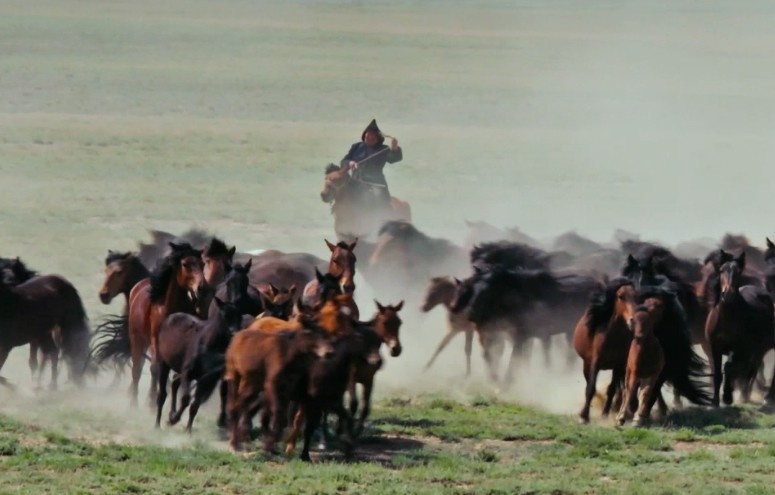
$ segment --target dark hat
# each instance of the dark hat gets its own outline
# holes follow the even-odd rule
[[[373,119],[364,130],[360,139],[364,140],[366,132],[371,131],[376,133],[378,137],[378,141],[381,145],[384,141],[384,137],[382,133],[377,124],[375,119]]]

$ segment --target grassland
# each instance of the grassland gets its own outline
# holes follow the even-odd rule
[[[463,217],[519,226],[538,237],[573,229],[606,240],[617,226],[669,241],[742,230],[757,239],[769,233],[775,70],[771,64],[775,10],[767,3],[616,5],[568,2],[391,2],[107,1],[3,0],[0,17],[0,256],[21,256],[39,271],[63,273],[78,286],[93,320],[119,308],[100,306],[97,296],[106,249],[131,250],[149,227],[179,232],[195,225],[215,232],[242,249],[266,247],[324,253],[321,237],[331,235],[331,217],[318,196],[324,164],[338,160],[372,117],[401,141],[407,159],[386,173],[394,194],[411,202],[419,228],[460,242]],[[675,413],[651,430],[615,429],[606,422],[580,428],[572,417],[582,391],[578,370],[545,376],[528,367],[516,393],[498,401],[482,393],[480,378],[461,386],[458,350],[450,351],[430,374],[419,376],[419,368],[442,331],[439,314],[424,319],[407,309],[402,361],[389,361],[379,386],[373,423],[354,463],[343,463],[337,454],[317,454],[313,465],[259,455],[233,456],[211,427],[213,412],[205,410],[192,438],[173,430],[152,431],[150,414],[127,411],[123,390],[106,392],[102,383],[84,392],[29,393],[24,350],[16,350],[4,372],[24,390],[15,395],[0,390],[0,492],[5,493],[721,493],[771,493],[775,419],[749,407]]]

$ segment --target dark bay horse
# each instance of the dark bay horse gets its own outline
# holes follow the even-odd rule
[[[216,296],[213,303],[220,309],[215,316],[203,321],[187,313],[173,313],[162,324],[157,335],[156,350],[154,361],[159,377],[159,387],[157,401],[156,427],[160,426],[161,414],[167,395],[167,382],[170,371],[178,372],[178,378],[173,382],[172,405],[169,416],[169,423],[173,425],[179,422],[184,411],[190,405],[189,417],[186,431],[190,432],[200,405],[208,399],[221,379],[224,367],[224,355],[233,335],[240,329],[242,315],[235,304],[221,301]],[[182,390],[180,409],[176,408],[176,397],[179,386]],[[190,389],[193,381],[196,381],[196,393],[192,403]],[[222,396],[221,415],[225,417],[225,396]]]
[[[723,400],[725,404],[732,404],[734,383],[738,382],[741,388],[743,401],[747,402],[750,398],[751,388],[757,372],[761,366],[764,354],[775,346],[773,306],[773,300],[763,288],[751,285],[742,285],[741,280],[747,257],[744,252],[720,267],[716,290],[717,298],[707,317],[706,334],[710,346],[714,388],[713,401],[714,406],[719,406],[719,389],[724,381]],[[731,355],[724,368],[722,373],[722,355]],[[773,381],[767,396],[768,401],[773,400]]]
[[[37,276],[17,286],[10,286],[0,281],[0,369],[3,366],[12,348],[27,344],[33,344],[44,352],[52,362],[52,389],[57,387],[59,351],[51,332],[58,327],[61,340],[61,351],[69,366],[71,378],[77,385],[81,385],[88,366],[90,333],[84,308],[77,290],[65,279],[56,275]],[[0,384],[7,384],[6,380],[0,376]]]
[[[128,320],[129,339],[131,347],[132,369],[132,383],[130,389],[130,395],[132,406],[137,404],[137,389],[146,355],[146,350],[150,349],[151,358],[154,353],[153,345],[160,325],[169,314],[180,312],[197,315],[201,308],[197,298],[204,283],[202,252],[193,248],[190,244],[177,244],[171,243],[172,252],[163,259],[151,275],[149,280],[138,283],[131,292]],[[155,400],[156,388],[156,377],[153,372],[150,392],[151,400]]]
[[[351,176],[347,167],[341,167],[330,163],[325,170],[324,186],[320,194],[322,201],[331,204],[331,211],[334,216],[334,231],[339,235],[350,233],[361,233],[370,234],[378,229],[380,225],[387,220],[394,220],[411,221],[411,210],[409,204],[394,197],[390,198],[390,207],[388,211],[375,211],[363,202],[362,189]]]

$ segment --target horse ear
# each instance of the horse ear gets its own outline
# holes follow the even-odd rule
[[[269,284],[269,288],[271,292],[272,297],[276,296],[280,291],[279,290],[279,289],[270,282]]]
[[[233,257],[236,252],[236,246],[233,246],[228,252],[228,254],[229,258],[233,258]]]
[[[318,269],[319,268],[315,267],[315,272],[316,278],[319,283],[323,283],[325,280],[324,276],[321,273]]]
[[[744,250],[735,260],[738,264],[739,265],[741,270],[745,268],[746,258],[746,253]]]
[[[766,239],[766,244],[768,249],[772,249],[775,248],[775,243],[772,242],[768,236]]]
[[[632,254],[628,254],[627,260],[626,261],[627,265],[632,265],[637,264],[637,261]]]
[[[349,249],[350,251],[354,251],[355,248],[359,239],[360,238],[356,237],[353,242],[349,245]]]
[[[379,312],[382,313],[385,311],[385,307],[378,301],[375,298],[374,301]]]
[[[399,311],[402,309],[404,304],[404,300],[401,300],[394,308],[394,310],[398,312]]]
[[[296,292],[297,289],[296,284],[292,284],[289,288],[288,291],[291,296],[294,296]]]
[[[461,280],[456,277],[453,278],[455,284],[458,286],[460,286],[462,284]]]
[[[336,245],[335,245],[331,243],[326,239],[324,239],[326,244],[331,252],[332,252],[336,249]]]
[[[244,268],[249,271],[252,265],[252,258],[249,258],[249,259],[246,264],[245,262]]]

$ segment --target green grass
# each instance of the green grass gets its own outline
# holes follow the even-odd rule
[[[364,438],[352,462],[345,462],[337,451],[317,455],[312,465],[282,456],[269,456],[255,451],[237,456],[223,451],[223,443],[193,442],[186,446],[174,448],[146,445],[97,442],[93,436],[72,438],[0,415],[0,482],[13,493],[97,492],[102,493],[177,493],[193,491],[208,493],[252,493],[259,484],[265,493],[361,493],[365,490],[386,493],[759,493],[775,480],[769,467],[775,458],[775,434],[767,427],[773,420],[750,409],[728,409],[749,418],[752,427],[735,429],[746,441],[716,435],[701,426],[657,427],[648,430],[605,426],[580,426],[569,418],[493,401],[488,404],[452,402],[437,398],[392,399],[384,401],[375,408],[373,429]],[[690,443],[683,440],[686,428],[696,435]],[[715,412],[695,411],[693,416],[718,416]],[[505,424],[512,425],[513,435],[506,434]]]
[[[240,249],[268,247],[327,255],[321,238],[332,235],[329,209],[318,198],[324,164],[340,159],[372,116],[403,144],[406,159],[386,172],[394,194],[411,202],[416,223],[423,231],[462,242],[463,218],[517,226],[538,237],[573,229],[606,240],[616,226],[668,241],[740,230],[757,239],[769,233],[760,208],[770,203],[773,114],[773,9],[763,4],[676,6],[671,1],[618,7],[607,3],[452,2],[220,1],[102,1],[6,0],[0,16],[0,256],[20,256],[36,270],[63,274],[77,286],[93,321],[120,306],[102,307],[97,297],[105,251],[133,249],[149,227],[180,232],[195,225],[215,232]],[[29,400],[0,393],[0,488],[3,493],[622,493],[766,493],[771,491],[775,419],[748,408],[677,412],[651,430],[617,429],[605,422],[581,428],[570,414],[558,415],[483,395],[477,385],[416,379],[417,357],[437,334],[407,308],[404,356],[386,368],[391,388],[378,381],[373,421],[355,462],[343,463],[337,453],[319,455],[313,466],[278,457],[228,455],[205,413],[192,439],[173,430],[151,431],[149,415],[124,413],[124,391],[106,397],[48,394]],[[24,388],[29,382],[23,350],[15,350],[5,370]],[[582,386],[556,388],[549,381],[541,391],[574,405]],[[414,384],[435,393],[417,398]]]

